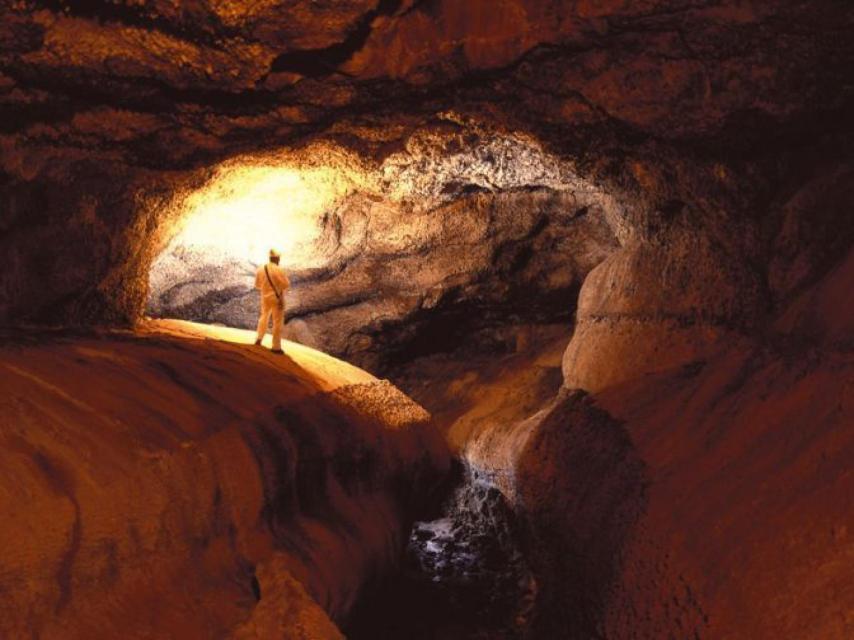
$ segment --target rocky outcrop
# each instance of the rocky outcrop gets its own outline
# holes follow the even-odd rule
[[[3,414],[1,503],[5,515],[0,556],[0,632],[4,637],[85,638],[136,637],[341,638],[334,623],[344,620],[365,587],[396,566],[412,522],[448,469],[448,456],[425,411],[387,383],[323,354],[293,344],[279,359],[251,344],[251,334],[160,324],[136,333],[42,333],[37,340],[18,334],[5,336],[1,366]]]
[[[687,205],[678,211],[651,211],[633,230],[632,238],[590,273],[579,294],[575,332],[564,356],[563,368],[567,386],[595,392],[648,373],[662,371],[716,354],[730,342],[769,333],[777,314],[797,295],[812,286],[836,264],[854,242],[854,227],[850,220],[850,167],[845,164],[801,182],[775,203],[758,223],[721,215],[713,227]],[[840,317],[834,310],[829,317]]]
[[[152,311],[248,324],[255,296],[246,286],[253,263],[220,261],[216,271],[170,245],[180,231],[183,200],[211,185],[229,163],[274,161],[301,172],[327,167],[349,181],[319,216],[318,262],[296,268],[290,303],[292,335],[403,378],[426,400],[437,400],[452,445],[526,517],[529,562],[544,590],[535,629],[547,638],[569,629],[583,637],[842,638],[851,636],[849,578],[850,325],[852,86],[854,8],[847,3],[749,0],[470,0],[282,1],[257,3],[19,1],[0,11],[0,324],[132,325],[144,315],[152,263],[167,260],[171,282],[153,284]],[[8,624],[92,637],[91,620],[162,626],[175,636],[199,628],[251,636],[293,614],[323,637],[344,614],[375,567],[366,558],[389,558],[410,513],[393,477],[411,487],[417,426],[391,431],[365,407],[397,407],[375,383],[321,396],[329,421],[299,399],[318,398],[297,383],[284,414],[267,405],[270,387],[236,387],[234,377],[266,371],[213,344],[185,367],[200,378],[185,381],[170,360],[188,361],[173,338],[88,338],[76,342],[5,348],[4,369],[17,390],[5,412],[33,425],[4,450],[12,489],[20,476],[39,491],[9,493],[14,537],[30,545],[15,553]],[[543,363],[526,351],[526,325],[565,323],[564,391],[553,399],[558,373],[553,349]],[[125,505],[137,485],[159,523],[141,530]],[[169,405],[199,430],[188,433],[161,414],[163,388],[180,395]],[[80,369],[90,358],[123,395],[108,394]],[[310,486],[256,451],[271,448],[277,461],[305,462]],[[374,435],[402,447],[366,453]],[[139,411],[138,422],[122,422],[117,401]],[[72,449],[56,416],[68,421],[80,442]],[[461,363],[434,354],[463,345]],[[312,440],[316,423],[335,436],[330,442]],[[37,354],[55,348],[61,373]],[[489,359],[489,349],[502,352],[495,368],[470,354]],[[370,546],[355,567],[341,558]],[[421,366],[441,383],[417,384]],[[230,485],[250,469],[255,485]],[[163,558],[154,576],[142,558]],[[176,600],[150,598],[152,585]],[[85,590],[108,595],[78,603]],[[349,439],[345,421],[365,438]]]
[[[550,348],[521,339],[519,354],[418,359],[402,370],[401,382],[437,414],[439,424],[472,473],[499,489],[525,524],[521,545],[536,578],[538,599],[530,631],[534,637],[572,637],[847,638],[852,595],[840,586],[846,582],[848,495],[852,489],[845,461],[854,417],[848,398],[854,379],[851,356],[852,313],[846,292],[853,286],[848,168],[843,167],[793,186],[772,207],[759,234],[705,227],[690,211],[642,212],[623,245],[589,274],[580,294],[576,328],[563,359],[564,389],[552,400],[541,376]],[[417,383],[432,376],[442,383]]]
[[[847,456],[853,435],[854,409],[848,399],[854,379],[850,340],[852,315],[843,293],[852,287],[851,251],[767,326],[763,341],[742,330],[715,344],[705,343],[702,350],[671,352],[670,368],[660,359],[634,360],[596,388],[595,396],[566,388],[550,403],[525,420],[477,432],[462,451],[469,465],[503,492],[527,523],[527,557],[538,580],[540,599],[534,634],[548,638],[560,633],[613,638],[680,637],[715,638],[846,638],[851,631],[852,594],[842,586],[849,580],[845,559],[852,550],[847,533],[852,487]],[[639,329],[650,339],[670,339],[668,324],[650,322]],[[619,330],[599,333],[600,344],[627,349]],[[707,328],[686,323],[680,330],[702,334]],[[667,309],[687,298],[669,296]],[[827,261],[813,260],[811,270]]]
[[[761,125],[793,117],[819,106],[830,114],[844,105],[837,83],[853,53],[844,32],[851,19],[850,8],[840,4],[816,9],[797,3],[662,0],[634,3],[545,2],[476,0],[462,6],[450,0],[435,1],[235,3],[176,8],[171,3],[153,0],[142,5],[127,2],[91,7],[61,0],[43,6],[25,1],[5,5],[3,12],[3,91],[6,131],[22,133],[34,143],[114,150],[133,164],[180,166],[242,147],[287,140],[329,123],[395,112],[394,101],[417,113],[432,113],[461,102],[505,111],[523,121],[586,126],[616,123],[671,139],[709,134],[745,119]]]
[[[653,239],[633,241],[594,270],[585,281],[579,299],[575,332],[564,357],[564,373],[568,387],[597,391],[648,372],[667,370],[679,364],[699,359],[720,350],[728,339],[755,329],[765,310],[764,284],[759,273],[740,256],[721,249],[701,233],[685,229],[660,233]]]
[[[442,518],[416,524],[409,541],[403,570],[386,584],[385,588],[363,603],[346,629],[347,637],[353,640],[370,640],[374,638],[407,638],[413,640],[439,640],[449,638],[488,638],[498,640],[516,640],[525,636],[537,589],[537,585],[519,549],[515,518],[499,490],[472,477],[465,477],[444,505]]]

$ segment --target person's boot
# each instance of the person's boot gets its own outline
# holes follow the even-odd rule
[[[278,355],[283,355],[284,353],[285,352],[281,349],[271,349],[271,353]]]
[[[256,341],[254,343],[255,346],[261,346],[262,342],[261,340],[257,340],[256,338]]]

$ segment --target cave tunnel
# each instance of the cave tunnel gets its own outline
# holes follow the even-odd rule
[[[0,469],[0,638],[246,638],[462,640],[854,638],[854,456],[854,216],[854,8],[844,3],[737,1],[434,0],[221,2],[21,0],[0,8]],[[261,303],[254,276],[274,247],[292,284],[285,294],[284,358],[252,342]]]
[[[451,350],[476,334],[495,349],[515,349],[517,326],[563,325],[564,338],[583,277],[620,246],[617,237],[619,203],[608,192],[577,175],[571,162],[549,153],[531,135],[501,133],[473,123],[458,123],[446,116],[408,139],[404,148],[376,163],[331,142],[315,142],[306,148],[231,159],[210,170],[211,176],[197,189],[178,193],[144,214],[161,221],[160,247],[150,266],[146,314],[159,318],[174,318],[247,329],[256,327],[260,299],[254,287],[256,269],[266,261],[269,248],[277,248],[293,286],[286,292],[287,336],[377,372],[418,355]]]

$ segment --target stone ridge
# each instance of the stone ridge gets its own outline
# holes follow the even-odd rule
[[[332,621],[343,621],[367,584],[394,566],[419,508],[432,504],[432,494],[449,468],[447,451],[425,412],[383,383],[330,386],[299,365],[275,366],[273,357],[247,346],[153,333],[53,334],[34,344],[5,342],[0,348],[0,402],[3,412],[0,508],[8,517],[0,533],[0,635],[11,638],[35,634],[45,638],[227,637],[230,633],[313,638],[340,637]]]

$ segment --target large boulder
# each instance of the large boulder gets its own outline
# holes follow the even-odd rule
[[[280,358],[251,345],[251,335],[174,325],[153,325],[140,333],[41,334],[36,341],[23,335],[5,338],[1,368],[3,413],[0,509],[6,518],[0,537],[0,636],[53,638],[244,637],[338,638],[335,622],[343,620],[366,587],[395,568],[411,524],[447,471],[450,458],[427,413],[388,383],[333,358],[293,344]]]
[[[761,276],[742,256],[724,250],[705,235],[684,229],[667,231],[651,239],[633,240],[593,270],[584,283],[579,298],[575,331],[564,356],[563,367],[567,386],[597,392],[610,386],[652,372],[663,371],[719,351],[727,340],[755,330],[764,311],[764,288]]]

